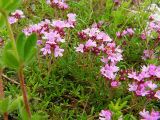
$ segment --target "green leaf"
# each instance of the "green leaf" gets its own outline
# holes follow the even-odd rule
[[[31,62],[35,55],[37,51],[37,48],[33,48],[32,47],[31,52],[25,60],[25,64],[29,64]]]
[[[10,1],[10,4],[8,4],[6,3],[5,8],[8,12],[12,12],[13,11],[20,5],[21,1],[22,0],[8,0],[7,2]]]
[[[159,60],[155,58],[156,59],[149,59],[145,61],[149,64],[159,65],[158,64],[158,62]]]
[[[3,59],[4,63],[7,67],[16,68],[16,70],[19,66],[19,63],[17,58],[15,56],[15,51],[9,50],[5,51],[4,52]]]
[[[16,52],[18,52],[14,50],[12,44],[12,43],[10,40],[6,45],[3,52],[2,53],[2,59],[5,66],[12,68],[16,68],[16,70],[19,66],[19,61],[16,55]]]
[[[25,62],[26,62],[30,61],[33,57],[35,53],[37,48],[36,45],[37,39],[36,34],[33,34],[27,38],[24,48],[24,58]]]
[[[3,62],[2,55],[1,53],[0,58],[0,69],[3,69],[5,66]],[[0,52],[2,52],[1,50]]]
[[[8,111],[9,112],[11,113],[12,112],[17,109],[18,109],[18,106],[19,104],[22,100],[22,96],[19,96],[18,98],[13,101],[12,102],[9,106]]]
[[[31,120],[42,120],[43,119],[42,116],[39,115],[39,114],[36,114],[32,115],[32,116]]]
[[[128,114],[124,116],[123,120],[138,120],[132,115]]]
[[[126,107],[127,103],[127,101],[125,101],[118,107],[121,109],[125,107]]]
[[[24,107],[20,105],[19,106],[19,112],[22,119],[23,120],[29,120],[28,115]]]
[[[6,98],[5,98],[0,101],[0,111],[2,114],[6,112],[8,112],[8,108],[10,103],[10,97]]]
[[[26,37],[25,37],[24,33],[21,33],[18,37],[17,41],[16,39],[16,44],[17,50],[20,60],[24,61],[22,60],[24,60],[24,54],[25,50],[24,52],[24,46],[26,41]]]
[[[0,12],[0,27],[3,27],[5,24],[5,18]]]
[[[7,12],[11,12],[17,8],[21,2],[21,0],[0,0],[0,8],[6,11]]]

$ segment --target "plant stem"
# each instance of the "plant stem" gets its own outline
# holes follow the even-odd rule
[[[8,30],[10,39],[13,40],[14,40],[14,44],[15,42],[15,41],[13,33],[11,27],[10,23],[8,21],[8,16],[6,12],[2,9],[0,9],[0,14],[1,12],[3,16],[4,16],[6,24],[6,26]]]
[[[4,90],[2,77],[3,69],[0,69],[0,99],[1,101],[4,97]],[[8,113],[6,111],[3,116],[4,116],[4,120],[8,120]]]
[[[4,90],[2,77],[2,71],[4,70],[0,69],[0,99],[3,99],[4,97]]]
[[[10,38],[13,43],[13,48],[15,49],[17,57],[18,57],[18,53],[16,47],[16,43],[12,29],[10,24],[8,20],[8,16],[6,12],[2,9],[0,7],[0,13],[4,16],[6,24],[7,30],[8,28],[8,33]]]
[[[18,70],[18,75],[20,82],[20,84],[23,96],[23,99],[25,106],[26,111],[28,115],[29,119],[31,119],[31,113],[28,100],[27,98],[27,94],[26,87],[24,80],[23,67],[20,67],[19,72]]]
[[[4,114],[4,120],[8,120],[8,113],[6,111]]]

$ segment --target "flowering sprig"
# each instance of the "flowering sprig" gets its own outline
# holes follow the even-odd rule
[[[142,57],[143,60],[151,59],[151,60],[155,59],[159,59],[159,55],[157,53],[160,51],[155,49],[156,48],[157,48],[160,42],[160,18],[156,16],[158,15],[156,14],[152,14],[154,15],[150,15],[149,20],[149,22],[148,22],[146,27],[144,31],[142,31],[141,35],[141,39],[145,41],[147,44],[147,46],[150,42],[148,41],[151,40],[153,44],[151,47],[145,50],[144,49],[144,53]]]
[[[17,21],[23,18],[25,18],[23,11],[19,10],[15,10],[17,11],[11,13],[10,17],[8,19],[10,24],[15,24],[13,23],[19,22]]]
[[[156,57],[153,50],[144,50],[143,53],[142,59],[144,60],[151,59],[152,59]]]
[[[118,31],[116,34],[117,37],[120,38],[128,35],[128,36],[132,37],[134,34],[135,33],[133,29],[132,28],[128,28],[126,29],[121,32]]]
[[[145,96],[151,98],[156,98],[160,99],[160,96],[158,88],[159,88],[158,83],[157,85],[157,80],[159,80],[160,78],[160,66],[150,65],[146,66],[148,67],[144,66],[143,65],[141,72],[137,73],[138,72],[132,72],[128,74],[128,78],[132,79],[134,81],[130,84],[129,85],[129,91],[133,91],[137,96]]]
[[[160,23],[160,18],[157,18],[157,15],[153,14],[154,15],[150,15],[149,18],[149,23],[148,21],[147,25],[145,29],[141,34],[141,38],[142,40],[146,40],[147,38],[151,36],[152,39],[159,39],[160,35],[160,26],[159,21]],[[154,33],[154,37],[153,35]]]
[[[140,120],[144,119],[142,120],[158,120],[160,117],[160,112],[159,111],[155,111],[153,108],[151,112],[147,111],[144,109],[142,110],[144,111],[140,111],[139,114],[142,119]],[[115,116],[112,115],[116,114],[110,110],[101,110],[101,112],[99,114],[99,120],[113,120],[111,119]],[[126,117],[121,115],[118,119],[119,120],[121,120]]]
[[[48,5],[49,4],[53,9],[55,7],[62,10],[68,9],[68,5],[63,1],[65,0],[48,0],[46,1]]]
[[[74,28],[76,21],[76,14],[70,13],[67,15],[68,19],[63,21],[61,20],[54,20],[51,22],[50,20],[46,19],[46,20],[41,22],[37,24],[31,25],[23,30],[23,31],[27,36],[33,33],[36,33],[38,35],[38,39],[39,39],[37,43],[40,46],[42,46],[41,50],[43,54],[43,55],[47,55],[53,53],[55,57],[63,56],[64,49],[62,49],[60,48],[60,44],[65,42],[65,28]]]
[[[155,111],[154,108],[151,112],[151,114],[148,110],[147,112],[144,108],[144,110],[139,112],[140,116],[144,119],[142,120],[158,120],[160,117],[160,112],[159,111]]]
[[[76,47],[76,51],[82,53],[86,52],[90,52],[100,56],[102,56],[102,57],[101,61],[105,64],[101,69],[100,71],[103,77],[104,76],[107,80],[111,80],[111,85],[112,87],[116,87],[121,84],[119,82],[115,80],[116,78],[116,74],[119,70],[119,69],[116,65],[118,62],[122,60],[122,54],[121,56],[122,51],[119,46],[116,46],[115,42],[111,39],[109,35],[108,35],[104,32],[99,29],[98,27],[100,23],[98,24],[96,24],[92,25],[92,28],[88,28],[78,33],[79,37],[84,41],[86,42],[82,44],[82,43],[77,46],[79,47]]]

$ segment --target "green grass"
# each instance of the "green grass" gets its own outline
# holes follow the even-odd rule
[[[101,110],[106,108],[111,101],[115,101],[119,98],[125,99],[130,93],[123,88],[127,86],[122,86],[116,90],[109,88],[104,79],[100,74],[99,70],[102,65],[99,58],[96,57],[92,54],[77,54],[74,49],[80,41],[77,36],[77,32],[90,26],[93,22],[97,22],[103,20],[105,23],[102,28],[105,31],[113,38],[116,37],[115,33],[128,27],[137,28],[136,32],[139,33],[143,30],[146,23],[142,21],[146,21],[149,15],[143,12],[150,3],[151,2],[147,0],[140,6],[136,7],[129,2],[125,2],[121,6],[117,8],[113,6],[112,0],[68,0],[68,2],[70,9],[66,11],[62,11],[53,9],[45,3],[45,0],[29,0],[28,4],[24,4],[18,8],[23,10],[26,17],[19,22],[12,26],[15,36],[24,28],[30,24],[34,24],[39,22],[45,19],[50,19],[66,18],[66,13],[72,12],[77,14],[77,23],[75,29],[69,30],[66,37],[69,42],[64,44],[63,46],[65,50],[64,56],[61,58],[55,59],[51,61],[50,57],[41,57],[38,61],[35,59],[32,64],[25,69],[25,78],[27,86],[28,94],[30,98],[30,104],[32,112],[38,113],[44,116],[43,120],[75,120],[73,119],[82,120],[91,120],[98,119],[98,115]],[[144,49],[144,45],[140,41],[138,35],[137,38],[133,38],[133,40],[126,38],[126,41],[130,44],[123,47],[124,51],[124,61],[120,62],[119,64],[121,68],[139,68],[140,65],[145,64],[141,59],[141,56]],[[5,82],[5,92],[6,96],[10,95],[14,97],[22,93],[18,90],[19,86],[6,81]],[[123,112],[125,114],[130,113],[134,115],[138,118],[138,112],[143,109],[143,106],[137,106]],[[4,73],[9,77],[17,81],[17,75],[14,71],[10,69],[6,69]],[[6,29],[2,29],[4,30],[0,30],[0,35],[4,38],[2,39],[7,39],[7,33]],[[9,116],[13,119],[20,119],[19,116],[17,118],[17,111]],[[145,99],[138,99],[139,105],[144,105]],[[114,39],[120,46],[123,42],[116,39]],[[128,102],[128,106],[133,102],[129,97]],[[138,11],[136,13],[130,12],[132,10]]]

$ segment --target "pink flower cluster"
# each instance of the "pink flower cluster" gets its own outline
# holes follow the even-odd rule
[[[154,51],[152,50],[144,50],[143,53],[142,59],[144,60],[151,59],[155,58]]]
[[[101,28],[104,23],[104,21],[99,21],[98,23],[94,22],[96,23],[93,23],[91,27],[94,28]]]
[[[142,32],[141,37],[142,40],[146,40],[148,36],[149,38],[151,35],[151,38],[158,39],[160,39],[160,19],[158,20],[154,20],[156,19],[155,16],[151,15],[149,18],[150,21],[149,22],[145,30]],[[153,37],[152,33],[154,33],[155,34],[156,32],[156,36],[154,35]]]
[[[66,16],[68,16],[68,19],[64,21],[60,20],[54,20],[51,22],[50,20],[46,19],[46,20],[41,22],[37,24],[31,25],[23,30],[23,31],[27,36],[33,33],[36,33],[38,37],[38,38],[37,44],[44,47],[40,49],[43,53],[43,55],[45,55],[49,54],[54,53],[55,58],[56,57],[61,56],[59,57],[63,56],[64,49],[61,49],[60,46],[61,43],[65,42],[65,28],[74,28],[76,20],[76,14],[70,13]]]
[[[84,30],[81,30],[83,31],[78,33],[79,37],[83,40],[88,40],[84,43],[86,44],[80,44],[76,49],[77,52],[81,52],[81,53],[85,52],[89,52],[90,51],[98,55],[99,53],[100,55],[100,52],[105,50],[105,46],[107,43],[112,41],[112,40],[108,35],[103,32],[101,32],[98,28],[94,27],[96,28],[92,27],[94,28],[88,28]]]
[[[116,35],[119,39],[120,38],[128,35],[131,37],[133,36],[135,32],[134,31],[132,28],[128,28],[126,29],[121,32],[117,32]]]
[[[141,110],[139,114],[140,114],[140,115],[143,119],[140,120],[156,120],[160,119],[160,112],[152,110],[151,113],[148,111],[145,110],[145,108],[142,112]]]
[[[155,111],[154,109],[150,112],[145,110],[144,108],[143,111],[140,111],[139,114],[140,115],[142,119],[140,120],[156,120],[160,119],[160,112],[159,111]],[[99,120],[111,120],[112,119],[112,115],[113,113],[109,110],[101,110],[101,112],[99,114]],[[119,120],[122,118],[120,116]]]
[[[16,12],[11,13],[11,15],[8,19],[8,20],[10,24],[15,24],[13,23],[19,22],[17,21],[25,17],[23,13],[23,11],[19,10],[14,11]]]
[[[101,112],[99,114],[99,120],[111,120],[112,114],[113,113],[109,110],[101,110]]]
[[[78,47],[76,47],[76,51],[79,52],[83,53],[86,52],[91,52],[97,55],[103,56],[101,60],[105,65],[100,69],[101,73],[107,80],[111,80],[111,85],[112,87],[116,87],[121,84],[119,82],[115,80],[116,76],[116,74],[119,70],[119,69],[116,65],[118,62],[122,60],[122,51],[119,46],[117,47],[115,43],[106,33],[102,31],[98,28],[97,29],[97,25],[94,25],[94,27],[85,29],[78,33],[79,37],[84,41],[85,39],[85,43],[81,44],[80,43]]]
[[[132,79],[134,81],[130,84],[129,85],[129,91],[133,91],[138,96],[145,96],[149,98],[156,98],[160,99],[160,90],[157,89],[159,88],[158,84],[155,83],[159,80],[160,80],[160,66],[150,65],[146,66],[148,67],[144,66],[143,65],[141,72],[137,73],[138,72],[132,72],[128,74],[128,78]]]
[[[52,8],[57,7],[59,9],[63,10],[68,9],[68,5],[63,1],[65,0],[48,0],[46,1],[48,5],[49,4]]]

